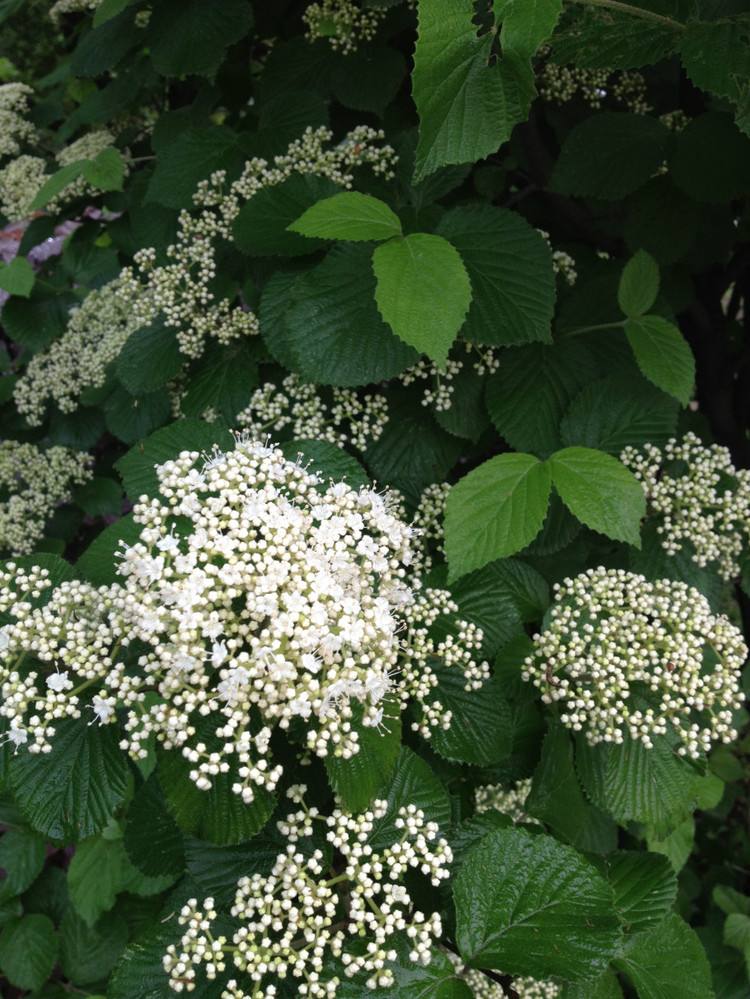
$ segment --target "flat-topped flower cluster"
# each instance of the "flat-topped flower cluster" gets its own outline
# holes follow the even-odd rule
[[[419,549],[412,529],[392,511],[388,495],[326,481],[273,448],[240,437],[234,451],[215,453],[201,468],[198,452],[187,452],[157,468],[160,497],[142,497],[133,510],[141,538],[123,549],[119,570],[123,581],[98,589],[81,582],[61,583],[44,607],[34,607],[25,594],[44,585],[43,572],[15,578],[13,567],[0,578],[0,599],[12,619],[2,630],[0,714],[7,719],[14,743],[40,752],[50,749],[56,718],[80,715],[95,684],[99,686],[90,707],[101,722],[114,721],[116,707],[125,708],[123,747],[136,758],[145,756],[152,735],[167,748],[179,749],[192,764],[191,779],[208,790],[217,774],[233,772],[233,791],[250,803],[258,786],[273,790],[282,771],[271,759],[269,744],[273,728],[290,729],[313,754],[349,758],[359,750],[359,726],[379,728],[414,699],[421,709],[413,727],[427,736],[435,726],[448,727],[451,717],[436,695],[435,660],[462,670],[468,690],[480,686],[489,670],[473,658],[483,639],[478,628],[460,621],[442,637],[433,639],[429,631],[439,616],[457,612],[447,592],[425,589],[409,575]],[[196,726],[203,717],[214,723],[210,746],[197,735]]]
[[[716,563],[720,575],[727,580],[738,576],[741,570],[739,559],[750,538],[750,469],[737,469],[733,464],[728,449],[719,445],[704,445],[694,433],[687,433],[681,440],[670,439],[663,449],[647,443],[642,450],[628,447],[620,457],[642,484],[651,509],[659,518],[658,529],[664,550],[670,555],[678,553],[687,544],[692,547],[692,558],[700,567]]]
[[[269,999],[277,995],[276,981],[297,979],[297,994],[312,999],[335,998],[343,978],[366,973],[368,989],[391,987],[395,979],[389,963],[395,961],[398,938],[408,939],[410,962],[428,965],[432,944],[442,933],[440,914],[419,911],[402,880],[409,869],[418,871],[436,886],[449,876],[452,853],[437,824],[428,820],[415,805],[401,806],[393,817],[392,843],[375,851],[370,842],[376,825],[388,815],[388,802],[377,799],[368,810],[354,817],[337,808],[328,817],[304,803],[305,785],[294,785],[287,794],[300,808],[277,825],[289,845],[277,856],[269,874],[256,874],[239,880],[230,916],[240,922],[229,947],[226,935],[212,935],[211,928],[216,916],[213,899],[189,900],[180,912],[179,923],[187,927],[178,945],[169,946],[163,962],[175,992],[194,990],[199,966],[209,980],[215,979],[230,959],[242,977],[230,981],[221,999]],[[316,825],[325,826],[327,843],[334,849],[330,864],[321,848],[305,853],[299,841],[312,835]],[[362,949],[352,945],[358,939],[367,941]],[[342,971],[332,972],[334,961]]]
[[[544,702],[562,705],[561,722],[573,730],[583,732],[590,743],[623,743],[626,734],[651,749],[655,737],[670,733],[679,739],[678,753],[694,758],[709,750],[713,741],[728,742],[738,737],[731,718],[744,701],[740,686],[740,673],[748,652],[740,632],[724,615],[714,614],[704,595],[684,583],[663,579],[653,582],[636,573],[597,567],[555,586],[555,600],[546,629],[534,637],[534,653],[525,660],[523,675],[541,690]]]

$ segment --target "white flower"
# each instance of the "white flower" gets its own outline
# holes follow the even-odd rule
[[[52,673],[46,679],[46,684],[53,692],[61,692],[71,687],[72,685],[68,677],[68,671]]]

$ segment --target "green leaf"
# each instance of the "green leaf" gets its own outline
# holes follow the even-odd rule
[[[150,876],[162,874],[182,874],[185,862],[185,853],[182,833],[169,812],[157,777],[153,773],[136,793],[128,811],[124,834],[124,846],[130,860],[139,871]]]
[[[654,117],[628,112],[602,112],[585,118],[568,133],[553,172],[551,186],[558,193],[612,200],[618,200],[638,189],[656,172],[666,157],[672,136],[666,126]]]
[[[451,723],[449,729],[435,728],[430,738],[430,743],[440,755],[449,760],[480,766],[494,766],[508,758],[512,748],[511,714],[500,683],[494,677],[489,680],[477,691],[467,691],[465,678],[460,668],[433,666],[439,682],[434,691],[434,699],[451,712]]]
[[[384,707],[383,723],[381,728],[366,727],[361,724],[361,709],[356,713],[352,724],[359,737],[359,751],[349,759],[328,755],[325,760],[326,769],[332,788],[341,799],[345,808],[354,812],[362,811],[367,807],[383,784],[387,783],[393,772],[401,745],[401,726],[398,703],[386,701]]]
[[[382,317],[401,340],[444,366],[449,350],[462,326],[471,302],[471,284],[459,252],[441,236],[417,233],[398,239],[393,239],[375,249],[372,260],[376,281],[375,299]]]
[[[5,830],[0,841],[0,867],[5,873],[5,877],[0,883],[0,900],[4,900],[22,893],[31,885],[43,868],[45,856],[45,843],[43,837],[28,829],[11,827]]]
[[[209,452],[214,445],[232,450],[233,440],[229,432],[222,426],[192,419],[184,419],[163,427],[132,448],[114,464],[121,476],[126,492],[131,499],[135,500],[141,495],[157,495],[158,483],[154,467],[176,457],[183,450],[202,452]]]
[[[742,94],[742,85],[750,76],[750,47],[746,36],[735,21],[727,19],[712,23],[697,21],[688,24],[680,40],[680,57],[686,73],[697,87],[737,102]]]
[[[627,375],[614,375],[587,384],[573,399],[560,425],[560,433],[563,445],[579,445],[619,456],[626,446],[640,447],[647,443],[662,446],[676,433],[678,410],[677,402],[638,377],[634,378]]]
[[[323,262],[300,276],[289,286],[286,275],[276,275],[280,283],[267,282],[261,305],[261,330],[270,351],[283,364],[311,382],[348,387],[368,384],[393,377],[417,361],[417,353],[396,337],[381,319],[374,301],[375,281],[371,265],[371,248],[365,245],[341,244],[330,250]],[[268,297],[273,293],[280,295],[272,304]],[[272,319],[265,310],[270,307],[274,310]]]
[[[599,10],[594,5],[570,9],[565,29],[556,31],[553,41],[553,62],[562,65],[570,64],[583,69],[604,69],[610,72],[615,69],[632,69],[657,63],[672,54],[682,35],[673,28],[648,19],[635,17],[628,11],[621,12],[615,9]]]
[[[64,914],[60,928],[61,947],[60,964],[64,974],[75,984],[84,986],[103,981],[112,969],[124,949],[128,939],[128,925],[122,917],[113,913],[105,915],[92,929],[71,909]]]
[[[677,894],[677,878],[668,860],[664,857],[653,853],[634,851],[616,850],[603,859],[602,867],[613,889],[615,909],[627,933],[638,933],[656,926],[667,916],[674,906]]]
[[[182,831],[219,845],[231,845],[247,841],[257,834],[267,821],[275,805],[276,797],[262,788],[256,788],[254,801],[248,805],[230,789],[237,778],[230,773],[217,775],[210,791],[199,790],[189,776],[191,765],[179,751],[160,752],[157,770],[159,781],[170,813]],[[206,732],[215,727],[204,722]]]
[[[594,867],[574,850],[545,835],[533,835],[517,827],[491,832],[468,854],[455,879],[453,889],[456,912],[456,939],[461,956],[474,967],[497,968],[509,973],[544,979],[554,976],[569,979],[590,978],[605,970],[619,943],[620,931],[613,909],[611,888]]]
[[[181,401],[182,412],[189,417],[200,418],[207,410],[212,409],[222,417],[231,426],[240,412],[247,406],[254,390],[258,386],[257,353],[254,346],[243,339],[226,346],[218,346],[206,351],[196,367],[191,370],[187,390]]]
[[[311,174],[295,173],[283,182],[257,191],[242,207],[232,226],[233,241],[241,251],[252,256],[302,256],[316,252],[324,241],[317,242],[290,230],[290,226],[308,208],[339,191],[339,186],[327,178]]]
[[[424,812],[426,819],[437,823],[441,830],[446,833],[451,823],[451,809],[450,800],[442,783],[427,763],[408,747],[401,747],[391,778],[382,785],[377,796],[386,799],[388,805],[386,813],[383,817],[375,820],[368,842],[374,851],[381,851],[395,842],[401,835],[395,824],[400,809],[411,804]]]
[[[524,806],[525,811],[546,823],[549,827],[579,850],[594,853],[607,853],[616,846],[617,832],[615,824],[602,812],[587,802],[580,787],[575,771],[572,742],[566,729],[558,723],[553,723],[544,738],[540,761],[534,773],[532,786]]]
[[[82,168],[82,173],[85,179],[95,188],[102,191],[122,191],[125,172],[125,161],[119,150],[111,146],[102,150],[93,160],[85,161]]]
[[[626,974],[637,990],[639,999],[670,999],[674,996],[679,996],[683,999],[713,999],[714,995],[709,964],[699,939],[693,930],[678,916],[674,914],[669,916],[655,928],[636,934],[626,943],[621,955],[617,957],[613,963],[618,970]]]
[[[492,206],[472,204],[449,209],[440,221],[436,231],[454,245],[460,254],[469,276],[473,292],[472,301],[463,331],[465,337],[482,344],[511,345],[535,341],[551,342],[550,326],[554,308],[556,289],[550,248],[541,235],[520,214]]]
[[[402,234],[401,223],[398,217],[387,204],[377,198],[354,191],[345,191],[316,202],[287,227],[290,231],[309,237],[331,240],[358,241],[383,241]]]
[[[675,872],[679,873],[687,862],[693,850],[695,839],[695,818],[691,815],[665,834],[663,828],[656,830],[647,826],[645,830],[648,849],[665,857]]]
[[[135,331],[126,341],[116,361],[116,371],[118,379],[129,393],[134,396],[147,394],[161,388],[178,374],[183,366],[185,358],[180,352],[175,330],[162,324],[154,324]]]
[[[625,325],[626,335],[640,369],[645,376],[659,388],[678,399],[684,407],[690,401],[695,381],[695,361],[690,347],[677,327],[662,317],[653,315],[628,320]]]
[[[90,517],[118,516],[122,509],[122,491],[118,482],[114,479],[102,476],[96,476],[75,491],[73,501]]]
[[[106,428],[119,440],[126,444],[131,444],[146,437],[158,427],[169,421],[172,417],[170,400],[167,392],[160,391],[134,397],[118,384],[104,404],[104,409]]]
[[[95,10],[93,18],[93,27],[97,28],[120,13],[130,4],[131,0],[103,0]]]
[[[486,391],[487,408],[494,425],[502,437],[515,449],[532,451],[544,456],[559,448],[562,442],[560,436],[560,423],[567,406],[585,384],[596,376],[596,367],[591,353],[584,344],[576,340],[567,340],[550,346],[535,344],[512,348],[505,351],[498,371],[488,379]]]
[[[83,719],[61,721],[52,741],[52,751],[44,754],[19,753],[12,761],[10,775],[16,801],[32,826],[47,837],[57,840],[74,841],[90,836],[106,825],[115,809],[124,799],[127,789],[129,772],[127,761],[118,744],[118,734],[114,726],[89,725]]]
[[[528,60],[510,53],[500,61],[489,64],[493,35],[490,31],[479,36],[477,26],[473,23],[474,5],[470,0],[420,0],[418,33],[412,78],[412,91],[420,122],[414,178],[417,182],[446,164],[474,162],[494,152],[509,139],[514,126],[525,119],[535,92],[532,71]]]
[[[47,204],[60,194],[66,186],[82,174],[85,161],[81,160],[63,166],[48,178],[35,196],[29,207],[33,210],[39,210],[45,208]]]
[[[43,915],[27,915],[6,925],[0,934],[0,969],[11,984],[23,989],[36,990],[40,988],[51,974],[57,959],[58,941],[53,924],[49,918]]]
[[[626,736],[624,744],[618,746],[601,744],[592,747],[581,737],[576,743],[576,767],[585,790],[591,801],[622,824],[632,821],[640,822],[666,831],[687,815],[692,804],[696,772],[693,766],[675,753],[667,737],[657,737],[652,748],[646,749],[641,742],[635,741]]]
[[[450,491],[446,505],[445,544],[451,579],[455,579],[496,559],[511,555],[528,545],[540,531],[549,502],[550,476],[548,468],[529,454],[502,454],[487,461],[460,480]]]
[[[748,176],[750,169],[750,138],[742,134],[730,115],[716,112],[709,112],[693,118],[675,138],[675,150],[670,167],[670,174],[675,184],[694,200],[711,204],[725,203],[746,193],[749,187]]]
[[[96,586],[110,585],[118,579],[119,562],[117,554],[122,542],[132,546],[139,538],[143,526],[135,523],[131,513],[104,528],[84,551],[76,564],[76,574]]]
[[[252,8],[243,0],[222,0],[221,5],[207,4],[201,0],[162,0],[153,10],[148,29],[151,58],[156,70],[164,76],[183,76],[189,74],[211,75],[221,62],[227,47],[240,40],[249,30],[252,24]]]
[[[625,315],[631,319],[642,316],[650,310],[656,300],[659,290],[659,269],[654,259],[644,250],[638,250],[634,256],[630,259],[623,270],[618,289],[618,304]]]
[[[145,202],[156,202],[167,207],[178,209],[192,206],[192,197],[199,182],[216,170],[240,168],[243,156],[237,144],[236,135],[229,128],[217,126],[201,127],[190,126],[184,127],[163,149],[159,149],[156,168],[151,177],[146,193]]]
[[[78,845],[69,866],[68,877],[68,888],[71,905],[89,928],[93,927],[102,914],[113,908],[119,892],[124,888],[127,878],[126,857],[121,839],[100,835],[85,840]]]
[[[642,486],[631,472],[617,459],[603,452],[581,447],[570,447],[554,453],[547,461],[552,481],[562,500],[573,515],[588,527],[610,538],[640,547],[640,524],[646,513],[646,501]]]
[[[502,20],[502,27],[500,37],[503,52],[511,51],[523,56],[530,57],[535,55],[540,46],[549,38],[553,31],[562,11],[562,0],[498,0],[494,3],[496,13]]]
[[[24,257],[17,256],[9,263],[0,265],[0,288],[10,294],[29,298],[35,282],[35,273],[29,261]]]

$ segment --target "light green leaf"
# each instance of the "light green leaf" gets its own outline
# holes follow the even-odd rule
[[[5,926],[0,934],[0,969],[11,984],[21,989],[36,990],[40,988],[51,974],[57,959],[58,941],[52,921],[47,916],[34,914],[13,921]]]
[[[668,861],[675,872],[679,873],[687,862],[693,849],[695,837],[695,818],[690,815],[667,833],[662,830],[653,830],[647,826],[645,830],[648,849],[655,853],[662,854]]]
[[[551,35],[562,11],[562,0],[495,0],[495,14],[503,20],[500,38],[503,52],[514,52],[521,56],[531,57]]]
[[[625,325],[625,331],[639,367],[643,374],[659,388],[678,399],[684,407],[690,401],[695,381],[695,361],[690,347],[677,327],[663,317],[651,315],[628,320]]]
[[[525,119],[535,92],[530,62],[510,53],[498,62],[489,63],[493,34],[487,31],[480,37],[473,21],[474,6],[471,0],[420,0],[418,33],[412,78],[412,90],[420,121],[419,143],[417,150],[414,178],[417,182],[446,164],[473,162],[495,152],[510,136],[515,124]]]
[[[0,264],[0,288],[10,294],[29,298],[35,282],[35,273],[29,261],[25,257],[17,256],[7,264]]]
[[[345,191],[319,201],[313,205],[287,227],[291,231],[308,237],[349,241],[383,241],[402,234],[400,219],[387,204],[377,198],[354,191]]]
[[[550,489],[550,476],[548,468],[531,455],[506,453],[492,458],[473,470],[451,489],[446,505],[445,542],[450,578],[455,579],[494,560],[513,554],[528,545],[540,531],[548,505]]]
[[[441,364],[445,363],[451,346],[463,324],[471,302],[471,284],[460,254],[446,239],[436,235],[419,233],[391,240],[375,249],[372,260],[376,281],[375,298],[381,315],[400,339]]]
[[[652,307],[658,294],[660,278],[658,264],[645,250],[638,250],[625,266],[623,270],[618,289],[618,304],[625,315],[632,319],[642,316]]]
[[[637,990],[639,999],[672,999],[678,995],[681,999],[714,999],[711,976],[711,969],[702,946],[695,932],[678,916],[672,914],[656,927],[633,936],[626,944],[621,955],[613,962],[616,968],[626,974]]]
[[[640,524],[646,513],[646,501],[642,486],[631,472],[617,459],[603,452],[581,447],[570,447],[557,452],[550,457],[547,462],[553,483],[562,500],[573,515],[588,527],[610,538],[640,547]]]
[[[330,753],[325,760],[326,769],[332,788],[342,800],[346,808],[354,812],[362,811],[370,804],[376,792],[392,775],[401,745],[401,722],[397,703],[387,700],[383,704],[384,711],[382,728],[365,727],[361,723],[361,709],[356,712],[352,724],[359,737],[359,751],[349,759],[337,757]]]
[[[118,191],[122,190],[125,173],[125,161],[119,150],[111,146],[104,149],[92,160],[84,162],[82,169],[82,173],[85,179],[95,188],[102,191]]]
[[[450,241],[460,253],[471,282],[473,297],[463,332],[465,337],[482,344],[505,345],[551,341],[551,320],[554,308],[556,289],[550,248],[541,235],[518,213],[488,205],[469,204],[451,208],[442,217],[436,231]]]
[[[590,978],[605,970],[620,941],[619,925],[612,906],[612,892],[606,881],[582,855],[547,835],[533,835],[517,827],[491,832],[468,854],[455,879],[453,892],[456,909],[456,938],[460,954],[471,966],[500,969],[508,973],[543,979],[554,976],[569,979]]]

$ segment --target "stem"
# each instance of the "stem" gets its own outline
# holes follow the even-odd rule
[[[326,887],[330,888],[334,885],[350,879],[346,873],[342,873],[324,883]]]
[[[624,321],[619,321],[617,322],[605,323],[576,328],[565,332],[562,336],[566,338],[600,330],[615,329],[621,329],[624,325]]]
[[[580,4],[614,10],[635,17],[653,21],[675,30],[681,31],[685,30],[685,25],[669,17],[617,0],[571,0]]]

